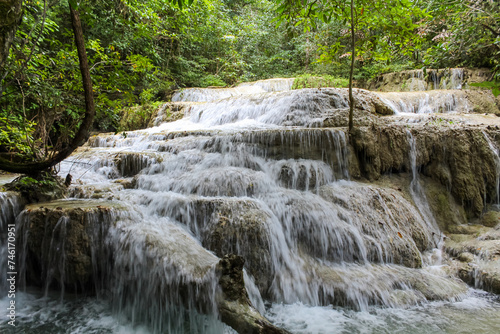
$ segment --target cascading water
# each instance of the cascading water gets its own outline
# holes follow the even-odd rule
[[[469,113],[472,109],[465,93],[461,91],[451,91],[412,92],[408,93],[378,93],[383,101],[397,114],[419,114],[442,113]]]
[[[409,130],[408,133],[408,140],[410,147],[410,154],[409,158],[412,175],[412,180],[410,186],[410,192],[412,196],[414,202],[424,219],[427,223],[430,230],[438,231],[437,223],[436,223],[427,200],[425,193],[420,183],[419,177],[419,173],[417,167],[417,151],[416,140],[413,136]],[[438,240],[435,240],[437,246]]]
[[[89,236],[90,278],[98,300],[66,301],[56,311],[48,291],[45,303],[29,294],[22,295],[25,304],[19,315],[26,333],[39,332],[35,321],[28,320],[28,313],[37,314],[36,319],[50,329],[47,319],[65,317],[71,322],[67,325],[53,324],[53,331],[74,332],[232,333],[231,329],[217,320],[218,277],[215,266],[225,254],[234,253],[246,258],[244,273],[248,294],[254,306],[277,325],[295,333],[366,332],[374,328],[381,332],[396,332],[395,322],[403,322],[407,332],[414,332],[416,327],[404,318],[422,322],[420,332],[431,332],[437,328],[446,328],[450,309],[481,302],[493,320],[500,309],[498,304],[476,292],[467,292],[465,285],[442,271],[427,268],[425,258],[436,246],[439,233],[418,180],[415,139],[408,132],[413,178],[410,190],[415,206],[398,190],[350,181],[348,139],[344,128],[316,128],[324,117],[348,107],[346,91],[337,89],[308,90],[240,95],[222,100],[215,90],[207,103],[194,106],[182,120],[127,134],[97,136],[61,165],[61,176],[71,172],[75,181],[71,194],[79,199],[58,202],[40,209],[30,208],[17,217],[23,236],[31,232],[37,210],[65,211],[66,207],[89,208],[90,212],[81,218]],[[65,249],[72,245],[71,226],[64,215],[46,223],[46,242],[49,250],[59,241],[55,234],[64,233]],[[54,258],[50,252],[40,256],[55,259],[45,271],[60,282],[70,278],[61,276],[72,263],[66,257]],[[77,319],[68,315],[79,307],[88,313]],[[500,328],[498,319],[490,327]],[[49,272],[62,264],[64,269]],[[256,85],[264,90],[265,84]]]
[[[449,74],[447,77],[443,78],[441,84],[444,89],[462,89],[463,81],[464,70],[461,68],[453,68],[449,70]]]
[[[255,82],[251,82],[243,83],[239,84],[238,87],[258,87],[262,88],[265,92],[272,92],[287,91],[291,90],[295,79],[293,78],[284,79],[280,78],[276,78],[278,79],[274,79],[260,80]]]
[[[496,192],[496,205],[500,207],[500,151],[495,145],[489,137],[487,133],[483,131],[483,134],[493,155],[494,160],[496,169],[496,188],[495,186]]]
[[[9,289],[9,285],[7,281],[7,272],[10,270],[6,270],[8,267],[9,243],[8,239],[9,224],[13,224],[17,215],[18,215],[22,208],[22,203],[17,194],[6,192],[7,193],[0,192],[0,264],[0,268],[2,268],[0,275],[0,298],[6,295]],[[10,240],[11,244],[13,244],[13,240]]]
[[[173,94],[172,101],[175,102],[187,101],[192,102],[209,102],[226,98],[252,94],[256,94],[268,92],[290,91],[294,81],[293,77],[288,79],[274,79],[262,80],[254,82],[240,84],[236,87],[232,88],[188,88],[182,89]]]

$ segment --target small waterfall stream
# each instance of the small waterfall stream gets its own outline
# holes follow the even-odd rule
[[[346,91],[338,89],[288,91],[292,82],[279,80],[227,89],[187,89],[177,95],[176,100],[207,101],[194,106],[182,120],[124,134],[94,136],[69,159],[61,164],[60,175],[73,174],[72,198],[21,212],[2,192],[0,227],[17,216],[19,235],[42,232],[33,229],[37,210],[63,211],[67,208],[89,209],[81,218],[84,228],[99,226],[96,230],[88,230],[89,266],[96,298],[76,298],[60,287],[57,297],[48,289],[50,277],[59,282],[71,279],[63,276],[71,262],[56,250],[71,247],[73,230],[64,213],[52,226],[46,220],[44,241],[52,252],[39,256],[52,259],[45,272],[46,289],[44,299],[28,292],[20,293],[19,319],[25,323],[24,332],[111,333],[235,333],[219,321],[216,300],[218,281],[216,265],[225,254],[234,253],[245,258],[244,276],[247,290],[254,306],[276,325],[295,333],[372,332],[409,332],[453,332],[480,308],[481,319],[495,319],[500,307],[492,297],[475,290],[467,292],[467,286],[439,268],[429,268],[426,258],[435,250],[440,233],[419,182],[415,137],[408,131],[412,177],[410,191],[414,204],[396,189],[352,181],[349,172],[349,147],[345,128],[318,128],[324,115],[348,108]],[[55,234],[65,235],[66,244],[57,245]],[[465,314],[457,319],[450,314],[458,308]],[[491,322],[491,328],[500,328],[499,319]],[[75,310],[83,310],[83,317],[77,318]],[[52,303],[63,295],[64,303]],[[427,99],[423,108],[431,108]]]
[[[489,147],[493,153],[494,160],[496,168],[496,205],[500,207],[500,151],[495,145],[489,137],[486,132],[483,131],[483,134],[487,142]]]
[[[410,186],[410,193],[415,204],[427,224],[430,230],[438,231],[438,227],[430,208],[427,198],[423,189],[420,183],[419,177],[419,173],[417,165],[417,149],[416,140],[413,136],[409,130],[408,133],[408,140],[410,147],[410,162],[411,166],[412,178]],[[435,240],[437,247],[438,240]]]

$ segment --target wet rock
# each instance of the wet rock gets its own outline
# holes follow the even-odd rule
[[[451,69],[437,69],[415,70],[404,71],[384,74],[379,76],[367,83],[366,87],[371,90],[386,91],[422,91],[434,89],[458,89],[466,87],[471,83],[481,82],[491,80],[491,71],[488,69],[453,68]]]
[[[477,225],[474,234],[458,234],[452,235],[445,241],[445,250],[450,254],[457,257],[461,262],[466,262],[458,267],[457,274],[463,281],[470,285],[489,291],[500,294],[500,229],[498,224],[496,228],[489,228]]]
[[[494,211],[488,211],[482,216],[481,220],[481,224],[488,227],[493,227],[497,226],[500,222],[500,212]]]
[[[369,270],[363,265],[348,264],[341,266],[325,266],[309,258],[307,262],[313,264],[314,268],[313,273],[315,279],[319,278],[325,283],[322,287],[322,293],[323,305],[331,304],[359,308],[366,311],[370,305],[382,305],[396,307],[415,305],[432,300],[448,300],[458,298],[466,293],[467,287],[463,282],[449,276],[444,272],[431,273],[425,269],[413,269],[400,266],[371,264]]]
[[[243,266],[245,261],[242,257],[234,255],[225,255],[216,266],[220,276],[219,285],[222,293],[218,297],[218,307],[221,320],[241,334],[284,334],[288,332],[273,325],[265,318],[252,306],[247,293],[243,277]]]
[[[377,180],[383,173],[407,171],[411,171],[409,136],[410,131],[416,140],[416,168],[448,189],[454,197],[456,201],[464,206],[468,214],[472,216],[480,216],[483,210],[485,197],[491,199],[496,197],[496,158],[488,144],[485,134],[495,141],[500,139],[500,131],[474,127],[431,126],[415,125],[411,127],[411,131],[406,127],[395,125],[380,125],[355,128],[351,137],[352,151],[356,156],[361,174],[369,180]]]
[[[457,257],[457,258],[459,261],[468,263],[473,261],[474,259],[474,255],[472,253],[468,252],[461,252]]]
[[[421,175],[420,180],[425,192],[428,203],[438,226],[440,227],[441,231],[455,233],[451,231],[458,226],[466,226],[463,224],[467,224],[467,218],[466,213],[462,205],[458,203],[453,195],[438,181],[427,176]]]
[[[125,152],[121,153],[118,153],[113,156],[114,162],[121,176],[125,177],[129,177],[133,176],[137,174],[144,169],[155,163],[158,163],[162,161],[162,157],[158,154],[137,152]]]
[[[63,179],[48,172],[42,172],[35,175],[22,175],[18,177],[11,182],[3,186],[6,190],[20,193],[27,203],[31,203],[44,202],[64,198],[67,193],[67,187]]]
[[[369,259],[377,262],[402,264],[408,267],[421,267],[422,261],[420,252],[434,247],[438,239],[439,231],[425,222],[418,211],[397,191],[391,189],[360,184],[346,183],[346,185],[325,186],[321,188],[320,195],[326,199],[341,206],[347,210],[343,215],[350,218],[349,222],[354,225],[362,231],[368,249]],[[370,240],[376,240],[376,243],[371,243]]]
[[[246,200],[229,200],[225,201],[212,202],[212,209],[210,204],[204,202],[202,212],[206,212],[209,221],[207,223],[208,230],[202,242],[204,246],[213,251],[217,256],[222,257],[226,254],[236,254],[243,257],[246,264],[244,268],[255,278],[257,285],[264,294],[271,284],[274,275],[270,251],[269,228],[269,214],[260,208],[258,204],[254,202]]]
[[[39,285],[49,286],[54,283],[73,291],[92,290],[93,271],[92,264],[92,247],[103,243],[102,235],[108,224],[114,220],[114,211],[120,207],[115,204],[101,201],[64,200],[45,203],[28,205],[21,214],[21,234],[24,241],[18,243],[18,248],[25,243],[27,249],[20,249],[18,253],[26,255],[26,273],[28,282]]]
[[[190,107],[196,103],[190,102],[167,102],[158,108],[155,113],[152,114],[149,122],[148,127],[158,126],[163,123],[171,122],[176,121],[183,118],[187,112],[189,112]]]
[[[74,186],[70,188],[68,193],[72,197],[76,198],[97,199],[112,200],[114,197],[113,193],[116,191],[122,190],[127,183],[123,184],[119,182],[115,182],[111,184],[105,183],[101,184],[87,185],[79,184]]]

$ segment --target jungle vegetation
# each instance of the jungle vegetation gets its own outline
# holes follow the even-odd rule
[[[500,3],[493,0],[391,0],[384,1],[348,0],[97,0],[78,1],[44,0],[23,0],[21,16],[3,5],[18,3],[22,0],[5,0],[0,7],[0,47],[5,51],[5,40],[10,38],[10,46],[0,60],[0,154],[13,161],[28,162],[41,160],[68,145],[76,136],[86,113],[85,95],[68,3],[73,2],[78,8],[85,44],[95,109],[92,127],[97,131],[119,131],[120,112],[126,107],[149,104],[168,99],[173,90],[184,87],[230,86],[240,82],[276,77],[309,76],[330,76],[340,81],[368,79],[382,73],[412,68],[487,67],[500,79]],[[9,31],[5,28],[9,23],[16,28]]]

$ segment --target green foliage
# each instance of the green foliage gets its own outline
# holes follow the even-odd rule
[[[42,172],[37,174],[20,176],[4,187],[8,190],[19,192],[29,203],[47,201],[63,197],[66,192],[66,186],[61,178],[49,172]]]
[[[276,77],[299,76],[295,87],[345,86],[345,82],[339,79],[349,77],[352,44],[350,36],[350,0],[250,0],[202,0],[194,2],[189,0],[106,0],[102,1],[70,1],[72,6],[78,6],[84,29],[96,105],[95,129],[105,131],[114,131],[136,127],[147,119],[147,111],[138,111],[137,119],[126,119],[124,125],[122,110],[140,105],[148,106],[167,99],[174,89],[192,86],[230,86],[240,82]],[[46,155],[57,150],[72,137],[84,111],[83,89],[68,13],[68,1],[46,1],[25,0],[24,16],[4,69],[0,76],[0,151],[17,153],[27,158]],[[357,69],[353,79],[371,78],[381,73],[419,67],[485,66],[494,69],[496,83],[500,78],[500,5],[497,1],[439,0],[356,0],[354,20]],[[488,87],[497,93],[498,83]]]
[[[426,19],[419,33],[426,39],[422,60],[425,67],[458,67],[463,66],[492,68],[496,75],[496,79],[500,80],[500,3],[496,1],[483,1],[450,0],[446,1],[428,1],[424,2],[430,15]]]
[[[0,115],[0,151],[8,152],[21,155],[28,158],[35,156],[34,148],[36,144],[33,135],[35,131],[34,126],[35,124],[18,116],[8,115],[2,112]]]
[[[356,59],[359,63],[361,68],[375,64],[382,64],[386,66],[395,61],[405,63],[419,47],[421,43],[417,30],[419,26],[419,20],[426,16],[425,11],[418,7],[410,0],[386,0],[382,1],[358,0],[355,3],[353,23],[355,37]],[[341,0],[333,1],[325,1],[309,0],[305,1],[291,0],[278,0],[276,9],[279,15],[279,22],[285,22],[291,25],[303,25],[306,31],[311,30],[318,31],[316,39],[319,54],[317,62],[331,64],[345,72],[351,57],[352,47],[350,2]]]
[[[124,108],[121,113],[120,116],[119,124],[117,128],[117,132],[129,131],[146,128],[151,119],[154,114],[159,108],[163,103],[161,102],[154,102],[145,104],[128,107]]]
[[[316,76],[308,74],[304,74],[306,75],[301,75],[296,77],[293,84],[292,89],[313,88],[317,88],[334,87],[343,88],[348,87],[349,83],[349,79],[335,77],[327,75],[320,76]]]
[[[499,96],[500,94],[500,82],[498,81],[484,81],[486,82],[474,83],[469,84],[472,86],[490,89],[495,97]]]

